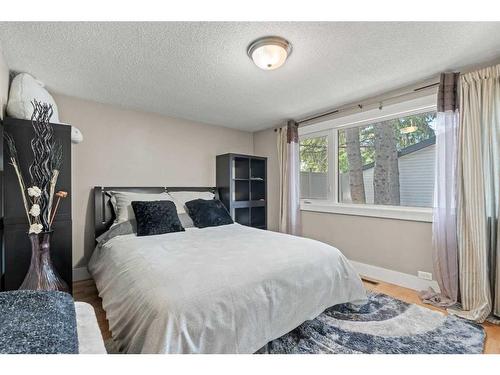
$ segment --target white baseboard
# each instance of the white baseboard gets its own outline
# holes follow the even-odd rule
[[[441,290],[435,280],[425,280],[413,275],[400,272],[354,261],[350,261],[350,262],[358,272],[361,275],[370,278],[393,284],[419,291],[428,289],[430,287],[437,291]]]
[[[80,267],[78,268],[73,268],[73,273],[72,271],[73,277],[73,281],[80,281],[84,280],[91,279],[91,275],[89,273],[87,269],[87,267]]]

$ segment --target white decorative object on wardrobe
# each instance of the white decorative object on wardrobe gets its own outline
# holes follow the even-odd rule
[[[29,74],[25,73],[21,73],[13,78],[10,88],[9,97],[7,108],[7,114],[11,117],[22,119],[31,120],[31,116],[33,111],[32,101],[35,99],[40,102],[52,105],[53,110],[53,114],[50,121],[53,123],[59,123],[58,109],[54,99],[44,87],[43,83],[37,80]]]
[[[52,105],[53,110],[53,114],[50,120],[51,123],[60,123],[58,113],[57,105],[51,95],[45,88],[44,83],[36,79],[28,73],[20,73],[13,78],[10,88],[9,97],[7,108],[7,113],[10,117],[22,119],[31,120],[31,116],[33,112],[33,107],[31,103],[35,99],[40,102],[46,103]],[[71,140],[73,144],[77,144],[83,142],[83,136],[81,132],[78,128],[72,126],[71,133]]]
[[[73,144],[77,144],[82,142],[83,140],[83,136],[80,130],[77,128],[73,126],[72,125],[71,134],[71,141]]]

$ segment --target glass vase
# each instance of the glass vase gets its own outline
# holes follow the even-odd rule
[[[48,232],[42,232],[38,234],[31,233],[28,235],[30,240],[32,252],[30,266],[23,282],[19,289],[51,291],[60,291],[69,292],[69,288],[65,281],[59,276],[52,263],[50,255],[50,242],[53,231]]]

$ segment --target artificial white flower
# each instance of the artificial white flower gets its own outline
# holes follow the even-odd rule
[[[36,224],[32,224],[29,229],[29,233],[39,234],[43,229],[43,225],[39,223],[34,223]]]
[[[40,215],[40,206],[37,204],[33,204],[29,212],[33,217],[36,217]]]
[[[39,187],[35,186],[28,188],[28,195],[31,197],[40,197],[41,193],[41,189]]]

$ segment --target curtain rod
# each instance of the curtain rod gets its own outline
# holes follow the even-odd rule
[[[361,110],[366,107],[374,105],[378,105],[382,108],[383,102],[392,100],[407,96],[415,93],[435,87],[439,85],[439,78],[434,78],[436,79],[428,80],[422,83],[418,87],[412,86],[414,88],[408,88],[400,90],[394,90],[392,94],[388,94],[388,96],[383,96],[383,95],[362,101],[356,104],[352,104],[342,107],[306,117],[297,121],[297,125],[301,125],[305,123],[327,117],[344,112],[355,110]],[[276,127],[273,131],[277,131]]]

